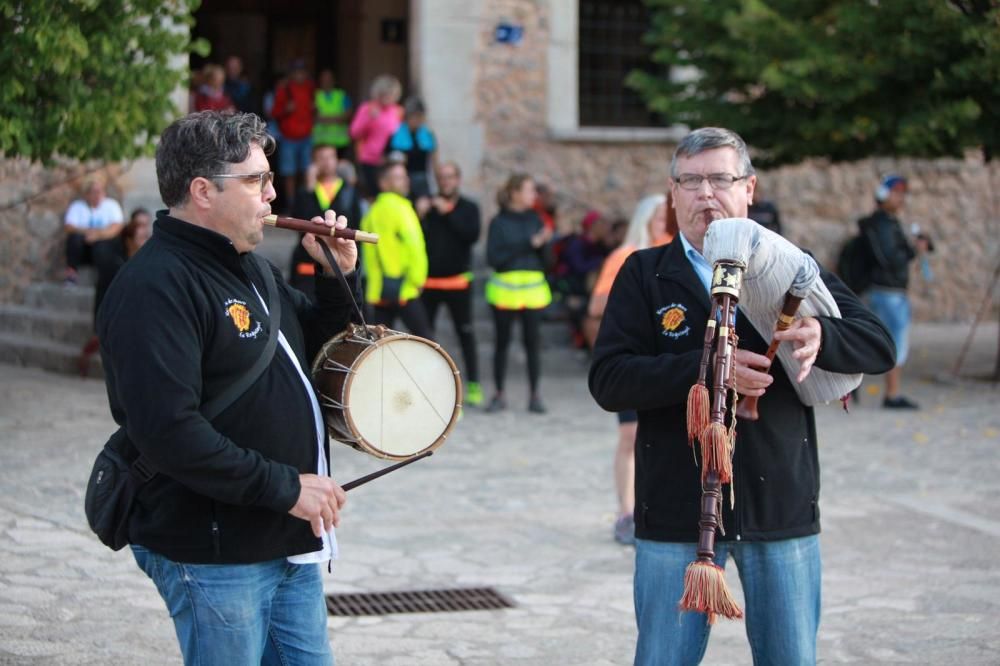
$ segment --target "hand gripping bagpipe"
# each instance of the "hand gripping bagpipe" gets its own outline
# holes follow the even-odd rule
[[[730,593],[725,582],[723,569],[713,562],[716,530],[725,535],[722,523],[722,485],[732,483],[736,419],[757,420],[756,398],[745,397],[735,405],[734,359],[738,341],[735,331],[736,309],[739,303],[739,316],[746,317],[761,336],[770,340],[775,329],[783,330],[791,326],[796,315],[840,317],[840,311],[819,274],[819,268],[813,258],[783,238],[748,219],[736,218],[712,221],[706,234],[703,254],[713,266],[710,315],[706,327],[698,380],[689,393],[687,407],[688,444],[700,443],[702,492],[697,559],[687,567],[680,609],[706,613],[711,625],[719,614],[731,619],[743,617],[743,612]],[[836,374],[813,367],[803,383],[792,383],[803,404],[812,405],[846,396],[861,383],[861,375]],[[800,367],[789,346],[779,347],[779,342],[772,339],[766,355],[770,361],[776,354],[789,377],[796,377]],[[707,381],[709,366],[712,370],[711,397]]]

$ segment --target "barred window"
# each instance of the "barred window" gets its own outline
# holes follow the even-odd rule
[[[581,0],[579,4],[579,56],[578,81],[580,126],[646,127],[663,125],[662,119],[648,110],[638,93],[625,86],[625,77],[634,69],[653,69],[649,48],[642,40],[649,26],[649,12],[641,0]]]

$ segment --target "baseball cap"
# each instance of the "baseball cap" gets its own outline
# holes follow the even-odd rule
[[[901,189],[905,192],[908,186],[907,179],[897,174],[887,174],[881,181],[876,191],[875,197],[877,201],[885,201],[888,197],[891,191],[895,189]]]

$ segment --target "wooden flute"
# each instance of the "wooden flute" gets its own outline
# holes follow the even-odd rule
[[[310,233],[374,244],[378,242],[380,237],[376,234],[348,228],[338,229],[310,221],[275,215],[264,216],[263,222],[270,226],[306,233]]]

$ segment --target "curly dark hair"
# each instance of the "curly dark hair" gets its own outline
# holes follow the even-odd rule
[[[275,140],[267,133],[264,121],[255,114],[207,111],[187,115],[175,121],[162,132],[156,152],[156,170],[161,198],[167,207],[182,206],[188,199],[191,181],[196,177],[229,172],[230,166],[244,161],[249,157],[252,145],[259,145],[267,156],[275,150]]]

